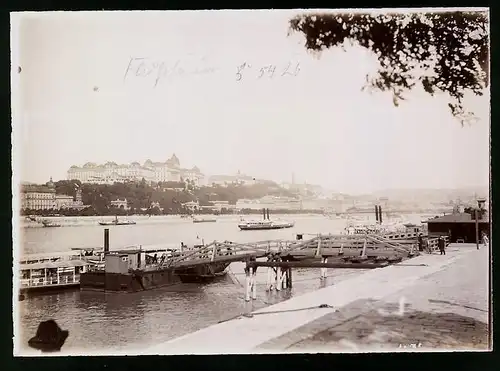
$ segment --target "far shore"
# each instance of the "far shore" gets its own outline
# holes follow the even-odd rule
[[[104,218],[111,217],[125,218],[134,217],[193,217],[214,216],[239,216],[262,215],[263,211],[261,210],[249,210],[230,212],[225,211],[221,212],[169,213],[129,213],[119,210],[115,213],[99,214],[70,213],[62,211],[50,211],[46,210],[42,211],[25,212],[21,213],[21,218],[36,217],[34,218],[55,217],[100,217]],[[270,216],[275,215],[322,215],[336,217],[340,217],[346,215],[369,215],[373,214],[373,209],[361,209],[339,212],[323,210],[286,210],[269,210]],[[450,213],[450,210],[439,209],[433,210],[425,209],[413,210],[389,210],[384,213],[390,215],[419,214],[437,214]]]

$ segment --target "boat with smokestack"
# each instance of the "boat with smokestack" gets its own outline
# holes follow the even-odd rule
[[[214,262],[183,267],[172,267],[165,263],[167,258],[172,258],[188,250],[194,251],[201,247],[195,244],[191,249],[182,243],[179,250],[165,252],[159,256],[155,253],[152,257],[150,252],[146,252],[142,248],[125,250],[109,251],[109,229],[104,229],[104,267],[91,270],[80,275],[80,289],[85,291],[124,292],[122,293],[142,291],[163,287],[178,285],[184,283],[206,283],[225,275],[230,262]]]
[[[291,228],[295,226],[295,222],[291,221],[275,220],[271,220],[269,216],[269,209],[263,209],[263,220],[250,221],[246,221],[242,220],[237,226],[242,230],[271,230],[278,229]]]
[[[135,225],[136,223],[135,221],[129,220],[119,220],[117,216],[115,216],[115,219],[111,221],[101,221],[100,220],[99,225],[104,226],[109,226],[128,225]]]
[[[61,224],[52,221],[46,220],[42,220],[41,222],[44,228],[45,227],[61,227]]]
[[[218,220],[214,218],[210,218],[204,217],[206,218],[198,217],[193,217],[193,223],[204,223],[215,222]]]
[[[420,236],[423,236],[426,232],[425,225],[418,225],[411,223],[383,223],[382,212],[382,207],[376,204],[375,209],[376,224],[358,224],[350,223],[345,229],[345,234],[350,235],[378,235],[391,240],[407,240],[416,239]]]

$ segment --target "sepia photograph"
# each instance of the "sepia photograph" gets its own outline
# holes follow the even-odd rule
[[[395,8],[391,9],[314,9],[264,10],[17,12],[11,13],[13,300],[14,356],[240,354],[492,351],[491,270],[490,116],[490,17],[488,8]]]

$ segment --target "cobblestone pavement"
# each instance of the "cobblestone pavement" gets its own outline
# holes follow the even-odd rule
[[[489,350],[488,339],[488,286],[488,274],[489,268],[488,249],[484,248],[478,251],[474,250],[442,270],[422,278],[416,283],[382,300],[357,300],[300,328],[261,345],[258,350],[276,350],[294,352],[340,352],[418,350],[428,351],[473,349],[478,350]]]

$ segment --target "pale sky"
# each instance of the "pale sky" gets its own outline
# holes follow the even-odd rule
[[[64,179],[69,166],[93,162],[165,161],[175,152],[184,167],[198,166],[205,174],[233,174],[240,170],[248,175],[280,181],[290,181],[293,171],[296,181],[319,184],[340,192],[355,193],[391,188],[456,188],[489,184],[489,95],[469,100],[469,108],[475,110],[482,120],[464,128],[450,115],[445,96],[431,97],[416,89],[399,107],[394,107],[390,94],[361,92],[366,75],[377,67],[374,57],[364,49],[327,50],[318,58],[306,53],[301,35],[287,36],[289,18],[297,12],[208,12],[140,12],[52,13],[25,15],[20,23],[18,43],[13,45],[13,53],[18,56],[22,71],[19,75],[19,105],[13,124],[18,146],[20,179],[35,182]],[[156,82],[157,72],[141,78],[137,76],[139,60],[129,65],[131,58],[149,58],[148,66],[160,61],[171,71]],[[276,65],[274,76],[258,78],[260,67]],[[243,71],[241,80],[237,81],[237,67],[246,62],[252,66]],[[290,73],[300,64],[299,74],[280,76],[290,62]],[[195,69],[206,72],[194,74]]]

